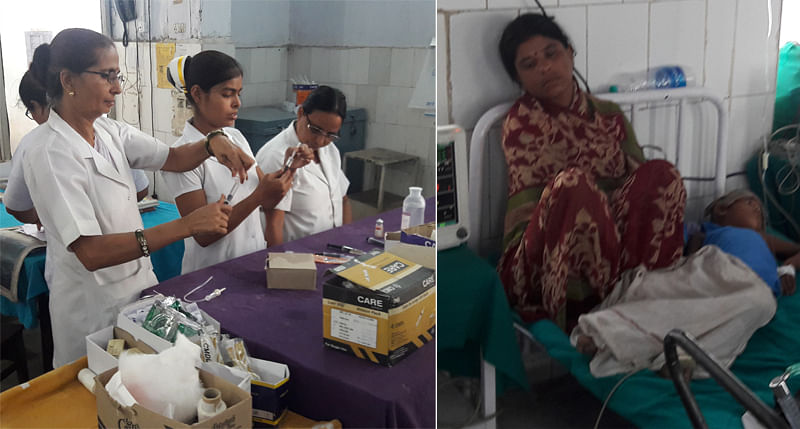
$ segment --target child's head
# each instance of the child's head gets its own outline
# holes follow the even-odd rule
[[[763,213],[763,208],[760,201],[756,195],[749,191],[740,189],[732,191],[717,199],[707,206],[705,210],[705,215],[713,222],[719,225],[726,226],[732,226],[751,229],[758,231],[763,231],[765,219]]]

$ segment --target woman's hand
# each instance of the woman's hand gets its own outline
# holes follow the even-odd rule
[[[211,150],[218,161],[230,169],[233,176],[239,176],[241,184],[247,179],[247,170],[255,163],[254,159],[247,155],[244,151],[234,144],[223,134],[218,134],[213,136],[209,143]]]
[[[295,148],[291,147],[286,150],[283,164],[285,165],[289,158],[293,156],[291,155],[296,152],[291,164],[287,169],[294,170],[303,167],[308,164],[314,159],[314,155],[313,151],[306,144],[302,144]]]
[[[194,235],[207,233],[222,234],[226,234],[227,230],[228,222],[232,207],[224,204],[226,196],[222,195],[218,201],[201,207],[193,211],[186,216],[181,218],[189,232],[190,235]]]
[[[268,174],[264,174],[259,167],[255,167],[259,178],[259,184],[257,190],[261,198],[261,205],[266,209],[272,209],[281,201],[291,187],[294,174],[294,171],[290,169],[286,171],[280,170]]]

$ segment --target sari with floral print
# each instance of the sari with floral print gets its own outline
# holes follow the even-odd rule
[[[679,173],[670,163],[662,160],[646,162],[630,125],[616,104],[588,96],[575,85],[572,103],[567,108],[545,103],[526,93],[512,106],[503,125],[502,146],[507,160],[509,197],[504,230],[504,251],[497,268],[511,305],[526,322],[549,317],[564,327],[573,324],[581,313],[586,312],[609,292],[623,271],[642,264],[649,269],[669,266],[680,257],[683,246],[683,216],[685,204],[685,191]],[[577,283],[590,292],[567,304],[567,283]]]

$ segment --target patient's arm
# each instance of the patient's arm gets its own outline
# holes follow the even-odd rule
[[[800,268],[800,244],[795,243],[788,241],[767,233],[764,233],[764,238],[770,249],[775,255],[778,258],[784,260],[785,264],[791,264],[796,268]]]

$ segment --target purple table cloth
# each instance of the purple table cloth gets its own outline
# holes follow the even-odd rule
[[[181,297],[213,274],[213,280],[189,298],[200,299],[216,288],[227,288],[223,294],[209,302],[199,302],[199,306],[220,322],[224,332],[244,339],[250,355],[257,358],[288,364],[290,372],[289,409],[313,420],[339,419],[345,427],[435,427],[436,376],[435,371],[435,344],[426,345],[392,367],[385,367],[324,346],[322,330],[322,285],[326,270],[336,265],[317,264],[317,289],[313,291],[267,289],[264,265],[267,251],[261,251],[171,279],[143,292],[143,296],[156,291],[167,296]],[[386,232],[399,230],[401,212],[397,209],[269,249],[273,252],[290,251],[308,253],[326,251],[326,243],[342,244],[364,250],[374,249],[372,245],[366,243],[366,238],[372,236],[376,218],[383,218]],[[433,221],[435,214],[435,201],[428,198],[425,215],[426,221]]]

